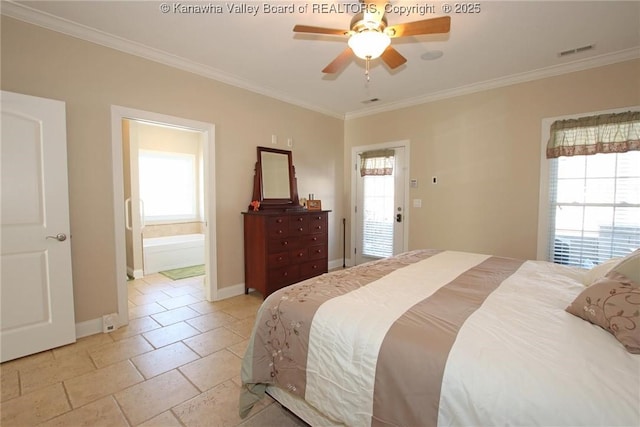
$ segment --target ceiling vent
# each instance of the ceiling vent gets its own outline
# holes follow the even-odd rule
[[[588,45],[572,49],[563,51],[558,53],[558,57],[562,57],[583,52],[594,49],[595,45],[593,44],[589,44],[591,45]]]

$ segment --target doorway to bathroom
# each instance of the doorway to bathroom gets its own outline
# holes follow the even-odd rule
[[[203,133],[197,130],[131,119],[123,119],[123,161],[125,200],[125,233],[128,277],[136,279],[156,273],[160,273],[173,277],[183,278],[204,270],[204,233],[207,229],[204,214]]]
[[[217,298],[217,279],[215,215],[215,128],[212,124],[112,105],[112,150],[114,170],[114,202],[117,270],[118,276],[118,312],[121,325],[127,323],[127,279],[143,277],[154,272],[198,267],[204,273],[204,292],[207,300],[212,301]]]

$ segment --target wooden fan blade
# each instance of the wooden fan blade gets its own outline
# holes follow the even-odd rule
[[[328,28],[311,26],[301,25],[295,25],[293,29],[294,32],[305,33],[319,34],[338,35],[343,36],[349,33],[349,31],[337,29],[332,29]]]
[[[448,16],[435,18],[418,21],[395,25],[387,27],[386,33],[391,37],[401,37],[418,35],[446,33],[450,31],[450,22],[451,18]]]
[[[363,2],[367,7],[364,12],[364,19],[368,21],[381,22],[385,9],[388,0],[363,0]]]
[[[396,49],[391,46],[388,46],[381,56],[382,60],[392,69],[394,69],[408,61],[407,59],[399,53]]]
[[[337,72],[345,66],[346,62],[350,59],[352,55],[352,51],[350,47],[348,47],[340,54],[328,65],[321,72],[329,74]]]

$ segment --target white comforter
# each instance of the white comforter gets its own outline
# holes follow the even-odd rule
[[[449,354],[442,383],[438,425],[491,426],[495,425],[590,426],[616,425],[623,426],[640,426],[640,356],[631,354],[609,333],[565,312],[565,308],[583,288],[583,271],[545,262],[527,261],[494,291],[463,325]],[[373,381],[380,344],[392,323],[419,297],[427,297],[461,271],[480,263],[488,257],[482,255],[447,251],[394,272],[372,284],[329,301],[321,306],[313,320],[307,366],[307,386],[305,400],[327,417],[352,426],[369,425],[373,402]],[[333,353],[330,361],[324,348],[347,348],[357,334],[367,334],[366,346],[358,349],[348,348],[343,355]],[[369,317],[378,305],[384,305],[387,316]],[[349,354],[358,354],[357,364],[347,358]],[[339,324],[338,331],[329,324]]]

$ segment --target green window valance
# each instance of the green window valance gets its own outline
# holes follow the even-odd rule
[[[555,158],[563,156],[588,155],[599,153],[613,153],[640,150],[640,111],[630,111],[622,113],[608,114],[556,121],[552,124],[550,138],[547,145],[546,158]]]
[[[360,170],[361,176],[374,175],[392,175],[393,173],[394,157],[395,153],[393,149],[385,149],[383,150],[368,151],[360,154]]]

